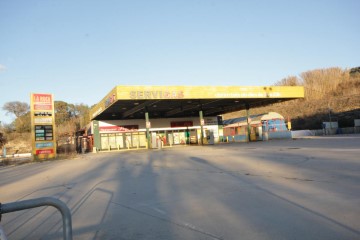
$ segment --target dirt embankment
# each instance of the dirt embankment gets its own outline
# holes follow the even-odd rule
[[[5,144],[6,152],[7,155],[17,154],[24,153],[30,153],[32,148],[31,145],[31,134],[29,133],[23,133],[19,134],[17,133],[7,134],[7,143]],[[3,149],[0,149],[0,155],[3,155]]]

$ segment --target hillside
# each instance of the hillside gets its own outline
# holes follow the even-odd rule
[[[20,133],[22,134],[16,133],[8,133],[7,136],[6,151],[7,155],[11,155],[21,153],[30,153],[31,151],[31,134],[29,133]],[[2,157],[3,153],[2,150],[4,149],[0,148],[0,154]]]
[[[354,119],[360,119],[360,72],[349,70],[342,70],[338,68],[331,68],[311,71],[301,74],[301,78],[295,77],[287,77],[274,85],[302,85],[305,89],[305,99],[294,100],[275,104],[265,107],[250,109],[250,114],[257,114],[266,113],[272,111],[277,112],[284,116],[286,119],[291,118],[293,130],[308,129],[320,129],[323,121],[327,121],[331,118],[332,121],[338,121],[340,127],[353,127]],[[223,119],[227,119],[246,116],[246,111],[240,111],[223,115]],[[309,79],[303,79],[307,77]]]

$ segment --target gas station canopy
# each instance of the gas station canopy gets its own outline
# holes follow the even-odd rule
[[[199,116],[199,111],[203,111],[203,116],[214,116],[236,111],[263,106],[279,102],[300,98],[304,98],[304,88],[300,86],[117,86],[90,110],[90,116],[92,120],[142,119],[147,111],[151,118],[166,118],[189,117]]]

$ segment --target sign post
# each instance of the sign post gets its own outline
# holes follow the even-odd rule
[[[146,133],[147,145],[147,149],[150,149],[151,147],[151,146],[150,143],[151,145],[150,132],[151,124],[149,120],[149,116],[148,111],[145,112],[146,128]]]
[[[30,106],[31,110],[31,120],[32,150],[33,158],[36,160],[55,158],[56,156],[56,150],[55,127],[55,121],[54,100],[52,94],[39,94],[31,93],[31,102]]]

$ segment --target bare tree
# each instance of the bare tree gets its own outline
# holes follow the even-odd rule
[[[285,78],[284,78],[281,80],[275,83],[276,86],[297,86],[301,85],[301,80],[296,76],[289,76]]]
[[[13,101],[11,102],[7,102],[3,105],[2,109],[6,111],[8,115],[8,113],[14,114],[17,118],[18,118],[24,115],[28,112],[30,108],[28,104],[24,102],[17,101]]]
[[[337,67],[332,67],[334,68],[317,69],[301,73],[300,76],[303,82],[305,89],[306,93],[306,97],[310,99],[318,99],[323,97],[336,90],[340,83],[344,83],[349,81],[350,79],[349,71],[345,71]]]

